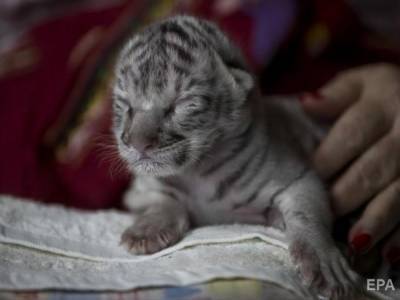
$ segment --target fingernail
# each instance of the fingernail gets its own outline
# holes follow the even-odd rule
[[[386,256],[386,260],[392,265],[400,263],[400,247],[393,247],[387,252]]]
[[[361,254],[366,251],[369,247],[372,239],[370,235],[366,233],[362,233],[357,235],[352,239],[351,244],[351,246],[356,254]]]
[[[320,101],[324,98],[319,91],[314,91],[312,92],[305,92],[299,96],[299,100],[300,102],[304,102],[308,100],[315,101]]]

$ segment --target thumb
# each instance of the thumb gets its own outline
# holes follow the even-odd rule
[[[359,99],[361,91],[362,80],[358,71],[348,71],[340,74],[323,86],[318,92],[310,93],[305,93],[299,97],[304,110],[310,115],[319,119],[331,120],[335,119],[340,115],[351,105]]]

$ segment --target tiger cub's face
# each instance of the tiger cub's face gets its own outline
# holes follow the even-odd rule
[[[209,155],[210,148],[224,136],[231,133],[247,115],[242,102],[236,99],[242,94],[238,89],[237,79],[212,46],[200,34],[190,30],[203,28],[198,20],[190,17],[176,17],[153,25],[134,37],[123,49],[116,67],[116,78],[113,91],[114,95],[113,109],[114,113],[114,131],[120,153],[132,171],[160,176],[175,174]]]

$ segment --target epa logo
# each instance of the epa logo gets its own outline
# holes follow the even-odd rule
[[[370,291],[395,291],[395,288],[392,280],[390,279],[384,280],[386,279],[367,279],[367,290]]]

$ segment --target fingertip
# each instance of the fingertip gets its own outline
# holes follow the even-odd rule
[[[382,250],[382,256],[385,261],[390,265],[393,267],[400,267],[400,228],[397,228],[392,234],[389,239],[385,244]]]
[[[366,253],[372,246],[373,244],[373,235],[370,230],[364,228],[357,223],[352,228],[349,233],[348,238],[349,247],[352,249],[353,253],[357,254],[357,255]]]
[[[331,170],[329,156],[325,148],[326,148],[323,141],[322,143],[318,149],[316,150],[312,159],[313,167],[314,165],[315,170],[320,177],[324,179],[328,179],[331,175]]]
[[[325,99],[319,91],[316,91],[312,92],[305,92],[300,95],[299,95],[298,99],[301,104],[301,105],[305,112],[311,116],[318,118],[325,118],[325,110],[326,112],[325,105]]]
[[[303,108],[307,113],[313,117],[318,118],[324,120],[331,120],[335,119],[348,108],[353,101],[349,102],[341,98],[334,94],[330,93],[324,89],[320,89],[312,92],[305,92],[301,94],[298,98]]]
[[[323,100],[324,100],[324,96],[322,95],[320,91],[314,91],[310,92],[306,92],[302,93],[299,97],[299,101],[304,104],[320,102]]]
[[[342,185],[340,179],[339,182],[335,183],[331,189],[331,193],[333,200],[333,209],[337,216],[343,216],[353,209],[353,208],[350,204],[349,198],[346,194],[345,190]]]

